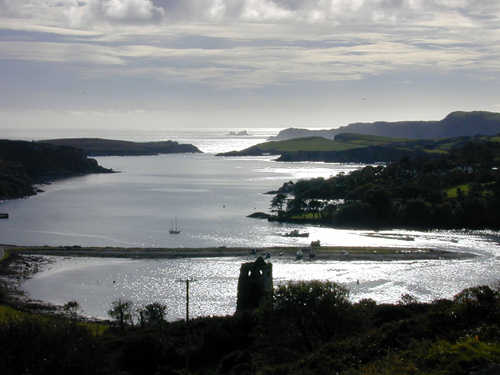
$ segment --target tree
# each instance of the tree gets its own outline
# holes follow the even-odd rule
[[[129,300],[124,300],[120,298],[120,299],[112,302],[112,308],[108,311],[108,315],[112,318],[117,321],[121,329],[124,330],[126,324],[131,323],[132,317],[132,312],[133,302]]]
[[[346,313],[347,309],[351,307],[349,299],[349,290],[342,286],[333,282],[312,280],[314,281],[306,281],[290,282],[274,289],[273,296],[273,309],[278,315],[283,314],[288,317],[292,317],[292,321],[295,327],[296,332],[307,347],[311,348],[314,347],[313,341],[315,337],[320,337],[324,340],[328,340],[334,335],[349,326],[348,320],[350,314]]]
[[[141,325],[159,326],[165,322],[165,318],[167,306],[158,302],[154,302],[145,306],[139,310],[139,313]]]
[[[68,301],[63,307],[64,312],[73,320],[75,320],[77,316],[78,311],[80,308],[80,306],[78,302],[76,301]]]
[[[287,197],[285,194],[279,193],[272,199],[271,206],[271,210],[277,213],[280,217],[283,211],[283,207],[285,204]]]
[[[322,208],[323,208],[324,204],[322,201],[314,199],[311,199],[308,204],[308,208],[313,214],[313,215],[317,216]]]

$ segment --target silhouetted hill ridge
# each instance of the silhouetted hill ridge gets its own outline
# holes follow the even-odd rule
[[[63,138],[61,139],[53,139],[41,141],[43,143],[64,146],[69,146],[82,149],[90,156],[121,156],[144,155],[150,155],[174,153],[202,153],[197,147],[191,144],[180,144],[174,141],[138,142],[97,138]]]
[[[500,113],[481,111],[463,112],[465,111],[457,111],[449,114],[443,119],[439,121],[407,121],[393,122],[379,121],[367,123],[363,122],[354,123],[334,129],[326,130],[312,130],[296,128],[290,128],[282,130],[276,137],[273,137],[269,140],[285,140],[289,139],[316,136],[332,139],[338,134],[343,133],[356,133],[361,134],[414,139],[422,139],[445,138],[464,136],[485,135],[494,135],[500,133]]]

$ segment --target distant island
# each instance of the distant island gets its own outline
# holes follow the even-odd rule
[[[269,139],[275,141],[287,140],[296,138],[313,137],[321,137],[329,139],[334,139],[338,134],[347,133],[351,133],[411,139],[432,139],[480,135],[492,135],[500,133],[500,113],[480,111],[465,112],[461,111],[449,113],[444,119],[437,121],[413,121],[387,122],[381,121],[369,123],[354,123],[334,129],[326,130],[310,130],[306,129],[290,128],[280,131],[278,135]]]
[[[18,198],[36,194],[37,190],[33,184],[46,183],[61,178],[94,173],[110,173],[114,171],[100,166],[95,159],[88,158],[85,152],[78,148],[43,143],[22,141],[0,140],[0,200]]]
[[[89,156],[128,156],[151,155],[177,153],[202,153],[197,147],[191,144],[180,144],[174,141],[140,142],[94,138],[65,138],[63,139],[53,139],[40,141],[40,143],[50,144],[60,146],[68,146],[81,149]]]
[[[228,134],[228,135],[233,136],[247,136],[249,135],[247,131],[248,130],[243,130],[241,131],[230,131]]]

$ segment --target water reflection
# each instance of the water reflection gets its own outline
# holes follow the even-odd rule
[[[120,297],[131,299],[138,306],[158,301],[168,306],[167,319],[172,320],[184,318],[185,286],[177,280],[189,277],[197,280],[191,286],[191,316],[225,315],[234,313],[235,309],[239,266],[253,257],[152,260],[137,260],[52,257],[53,263],[24,284],[24,289],[34,298],[61,304],[71,300],[77,300],[87,315],[105,318],[112,301]],[[458,260],[389,261],[385,262],[363,261],[344,262],[334,261],[297,261],[275,257],[273,261],[274,285],[293,280],[329,280],[345,284],[351,291],[351,299],[355,301],[364,298],[371,298],[379,302],[396,302],[404,293],[410,293],[422,301],[428,301],[438,298],[448,298],[467,287],[499,281],[500,261],[490,253],[473,259]]]

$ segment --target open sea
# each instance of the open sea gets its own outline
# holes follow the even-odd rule
[[[381,231],[336,229],[309,225],[301,226],[274,223],[245,217],[254,211],[268,211],[272,196],[264,193],[276,189],[287,181],[315,177],[328,177],[362,167],[356,164],[282,163],[274,161],[272,157],[249,157],[227,158],[213,156],[218,152],[237,150],[265,141],[267,137],[277,134],[278,129],[248,129],[249,136],[231,136],[229,132],[243,129],[195,129],[179,131],[83,131],[45,130],[39,133],[6,129],[2,137],[13,139],[44,139],[60,137],[96,137],[142,141],[169,139],[197,145],[205,154],[177,154],[150,156],[97,158],[100,164],[120,172],[112,174],[96,174],[62,180],[41,187],[45,192],[29,198],[0,202],[0,212],[9,212],[9,220],[0,220],[0,242],[21,245],[66,245],[144,247],[185,247],[306,245],[315,239],[326,245],[422,247],[477,254],[477,258],[466,260],[399,261],[387,262],[347,262],[331,261],[299,262],[272,258],[275,284],[291,280],[322,279],[342,283],[351,288],[351,299],[372,298],[380,302],[395,302],[405,293],[410,293],[423,301],[452,296],[465,287],[498,282],[500,273],[500,233],[496,231],[419,231],[399,230]],[[188,277],[196,280],[191,287],[192,316],[232,314],[235,309],[237,280],[240,264],[250,257],[161,260],[146,260],[51,257],[54,261],[22,285],[23,289],[33,298],[58,304],[77,299],[86,315],[105,318],[112,301],[120,297],[128,298],[138,305],[159,301],[167,304],[169,320],[183,318],[184,285],[177,281]],[[310,232],[310,238],[289,238],[282,235],[295,228]],[[168,233],[174,219],[182,232],[176,236]]]

